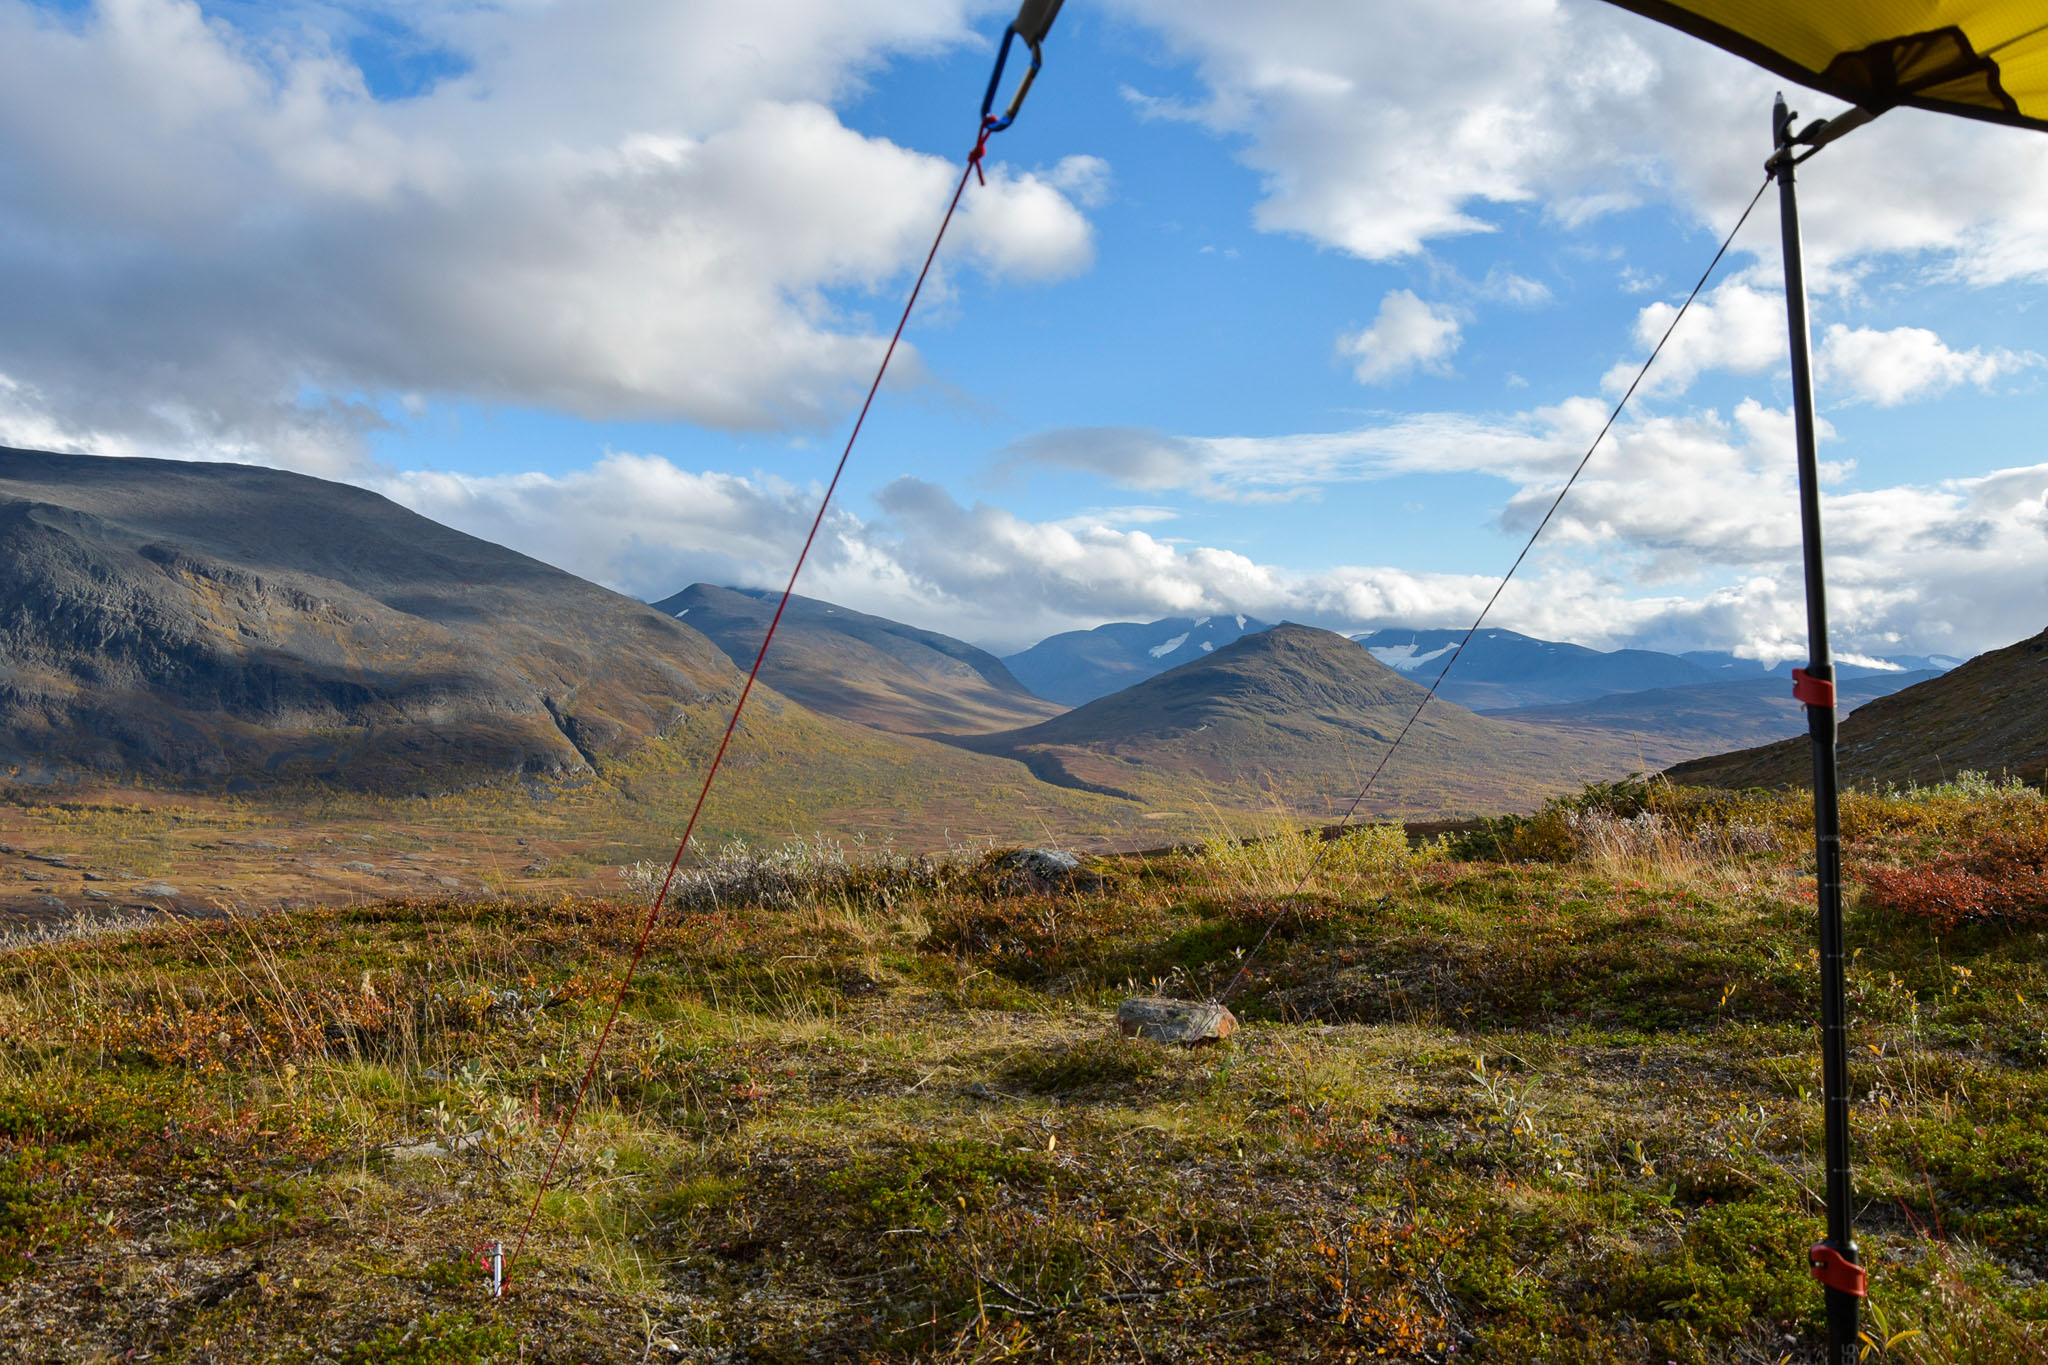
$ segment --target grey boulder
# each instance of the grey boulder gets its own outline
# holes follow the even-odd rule
[[[1235,1032],[1239,1026],[1233,1014],[1222,1004],[1180,1001],[1156,997],[1138,997],[1124,1001],[1117,1011],[1117,1024],[1123,1034],[1165,1044],[1191,1046],[1216,1043]]]

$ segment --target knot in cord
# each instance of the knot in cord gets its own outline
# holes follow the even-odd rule
[[[1000,127],[1000,121],[989,115],[983,119],[977,141],[968,157],[968,162],[973,169],[980,184],[985,185],[986,181],[983,169],[983,160],[990,136]]]

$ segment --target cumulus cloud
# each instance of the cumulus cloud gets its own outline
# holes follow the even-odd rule
[[[1452,413],[1420,413],[1349,431],[1249,437],[1190,437],[1137,427],[1060,428],[1041,432],[1014,444],[994,462],[998,476],[1037,466],[1077,469],[1134,489],[1177,490],[1218,502],[1278,502],[1315,497],[1323,485],[1382,478],[1397,474],[1481,471],[1512,479],[1536,478],[1571,468],[1606,415],[1592,399],[1573,401],[1504,419]]]
[[[1354,372],[1360,383],[1383,384],[1406,377],[1418,368],[1433,374],[1448,374],[1448,361],[1460,345],[1460,323],[1449,309],[1429,304],[1407,289],[1386,293],[1373,323],[1358,332],[1338,338],[1339,353],[1358,358]]]
[[[590,6],[425,6],[413,17],[459,73],[407,100],[375,101],[332,30],[282,19],[259,34],[204,15],[190,0],[111,0],[78,15],[0,0],[0,368],[25,414],[13,430],[52,429],[72,445],[113,436],[164,454],[223,454],[264,445],[272,461],[334,471],[357,460],[377,402],[405,393],[552,408],[581,416],[679,418],[727,429],[813,428],[834,418],[878,359],[882,338],[852,304],[896,284],[922,253],[959,167],[843,126],[828,104],[886,58],[969,42],[962,3],[840,6],[809,0],[718,6],[608,0]],[[1093,245],[1079,205],[1107,194],[1109,170],[1098,158],[1074,156],[1042,175],[999,166],[968,195],[946,261],[1003,278],[1052,279],[1085,267]]]
[[[1134,92],[1133,104],[1154,115],[1194,120],[1230,141],[1263,182],[1255,223],[1376,261],[1411,256],[1448,237],[1496,231],[1505,214],[1530,205],[1569,229],[1643,202],[1671,203],[1718,229],[1730,225],[1758,186],[1767,149],[1767,110],[1781,79],[1674,30],[1593,0],[1477,0],[1457,5],[1414,5],[1391,0],[1336,6],[1301,0],[1247,6],[1228,0],[1114,0],[1123,13],[1157,29],[1199,75],[1204,97],[1174,102]],[[1922,255],[1969,283],[2048,279],[2048,142],[2036,135],[1901,109],[1829,149],[1800,180],[1810,269],[1817,287],[1853,274],[1836,268],[1870,254]],[[1809,116],[1840,112],[1831,99],[1795,91],[1795,103]]]
[[[1238,611],[1347,629],[1454,626],[1469,621],[1494,589],[1491,574],[1424,573],[1389,565],[1342,565],[1306,572],[1162,534],[1169,510],[1142,506],[1037,522],[986,502],[963,503],[935,483],[903,477],[880,492],[873,515],[835,510],[807,568],[802,591],[1011,651],[1079,623]],[[1805,645],[1796,491],[1791,484],[1787,414],[1749,402],[1725,420],[1708,414],[1631,424],[1588,470],[1492,619],[1496,625],[1608,647],[1729,648],[1771,660],[1798,655]],[[818,489],[679,468],[661,457],[618,454],[573,475],[400,475],[379,486],[412,508],[648,599],[700,580],[779,588],[815,509]],[[2039,585],[2048,569],[2048,464],[1929,484],[1837,492],[1826,500],[1836,646],[1847,653],[1976,652],[2038,631]],[[1515,473],[1500,519],[1509,540],[1519,540],[1554,495],[1562,470],[1542,456],[1474,467]],[[1566,411],[1550,418],[1563,430],[1577,418]],[[1528,439],[1508,431],[1497,451]],[[1838,488],[1845,468],[1825,471]]]
[[[1885,407],[1939,395],[1965,383],[1987,390],[1997,379],[2041,363],[2039,354],[2002,349],[1957,351],[1949,347],[1933,332],[1916,326],[1877,330],[1833,324],[1827,328],[1815,358],[1822,380],[1863,400]]]
[[[1966,383],[1987,390],[1996,381],[2042,363],[2039,354],[1999,348],[1955,350],[1929,329],[1907,326],[1881,330],[1835,323],[1826,326],[1813,352],[1822,401],[1867,401],[1884,407],[1938,396]],[[1684,394],[1703,373],[1718,371],[1742,374],[1781,373],[1788,363],[1785,304],[1781,290],[1744,277],[1718,286],[1695,302],[1637,391],[1643,396]],[[1677,304],[1659,301],[1640,309],[1632,335],[1645,354],[1664,336],[1679,311]],[[1603,389],[1619,395],[1635,377],[1642,362],[1635,358],[1618,361],[1602,379]]]
[[[1374,261],[1414,254],[1435,237],[1492,230],[1484,206],[1534,201],[1547,172],[1571,154],[1572,143],[1621,100],[1644,93],[1644,73],[1655,69],[1630,34],[1533,0],[1489,0],[1453,7],[1386,4],[1334,7],[1296,0],[1246,7],[1223,0],[1123,0],[1122,9],[1161,31],[1196,67],[1208,95],[1199,105],[1148,104],[1152,112],[1190,118],[1244,143],[1243,159],[1265,179],[1256,222],[1268,230],[1294,232]]]
[[[1643,396],[1684,393],[1703,372],[1720,370],[1752,375],[1787,366],[1788,346],[1784,296],[1736,279],[1708,291],[1695,301],[1637,390]],[[1636,376],[1645,357],[1671,327],[1679,305],[1659,300],[1639,310],[1633,336],[1641,351],[1639,356],[1617,362],[1602,378],[1602,389],[1618,396]]]

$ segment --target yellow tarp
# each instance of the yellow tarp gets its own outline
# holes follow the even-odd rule
[[[1710,41],[1786,77],[1878,113],[1899,104],[2048,131],[2048,0],[1705,0],[1701,3],[1666,3],[1661,0],[1611,0],[1618,5]]]

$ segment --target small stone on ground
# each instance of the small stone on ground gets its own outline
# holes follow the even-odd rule
[[[1006,888],[1014,892],[1033,893],[1073,890],[1092,890],[1100,885],[1100,876],[1084,868],[1080,859],[1073,853],[1051,848],[1023,848],[1003,854],[996,864]]]
[[[1235,1032],[1238,1024],[1233,1014],[1222,1004],[1180,1001],[1156,997],[1137,997],[1125,1001],[1117,1010],[1117,1022],[1122,1034],[1165,1044],[1191,1046],[1215,1043]]]

